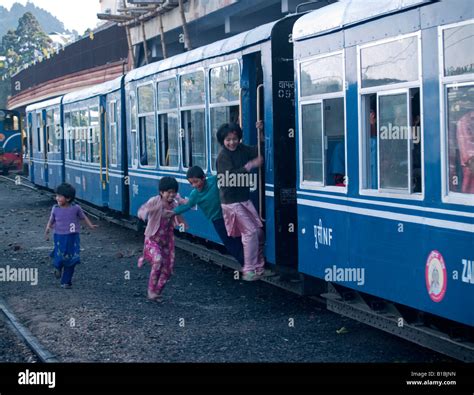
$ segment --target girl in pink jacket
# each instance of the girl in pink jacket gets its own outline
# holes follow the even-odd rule
[[[172,219],[166,218],[163,214],[164,210],[171,210],[179,204],[184,204],[186,201],[182,199],[177,195],[178,187],[178,183],[174,177],[162,177],[159,183],[159,196],[153,197],[140,207],[138,213],[138,217],[147,223],[145,231],[145,236],[143,256],[138,259],[138,267],[142,267],[145,260],[151,263],[151,270],[148,285],[148,299],[160,302],[163,289],[171,275],[173,271],[175,257],[174,244],[174,226],[186,226],[181,217],[177,216]]]

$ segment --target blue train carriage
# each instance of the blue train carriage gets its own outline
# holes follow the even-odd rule
[[[186,179],[186,170],[193,165],[201,166],[208,175],[216,174],[216,160],[219,148],[216,138],[217,127],[226,122],[241,122],[245,144],[257,144],[257,132],[255,126],[258,116],[265,121],[265,136],[261,136],[261,151],[266,153],[265,170],[257,180],[258,185],[255,202],[266,222],[267,241],[266,246],[266,259],[273,264],[277,261],[276,249],[283,249],[285,240],[287,248],[286,253],[290,256],[295,269],[296,232],[288,233],[287,222],[296,221],[295,174],[291,175],[295,156],[295,140],[291,133],[294,129],[294,97],[291,32],[296,16],[292,16],[232,37],[131,71],[125,78],[130,188],[130,207],[132,215],[136,215],[139,208],[146,200],[157,193],[158,179],[164,176],[174,176],[180,183],[180,194],[187,197],[192,190]],[[221,243],[212,226],[199,209],[186,214],[189,225],[189,233],[204,239]],[[275,160],[279,155],[285,157],[283,163]],[[287,236],[293,237],[293,246]],[[285,196],[280,199],[280,189]]]
[[[65,139],[65,181],[75,186],[78,198],[88,202],[100,208],[106,208],[126,214],[128,213],[128,194],[125,138],[123,104],[123,76],[111,81],[82,90],[64,95],[63,104]]]
[[[0,109],[0,172],[5,175],[11,170],[22,170],[22,144],[20,118],[19,113],[3,109]]]
[[[30,161],[29,175],[30,181],[37,185],[47,188],[53,189],[64,180],[64,155],[61,104],[62,97],[59,97],[30,105],[26,107],[27,129],[28,149]]]
[[[295,74],[297,89],[299,264],[300,271],[335,284],[333,289],[342,286],[396,303],[401,312],[405,306],[427,313],[425,317],[442,317],[472,327],[474,323],[474,234],[474,139],[473,130],[474,108],[474,57],[473,53],[474,11],[471,0],[439,1],[391,0],[378,2],[342,1],[305,15],[294,25],[295,55]]]

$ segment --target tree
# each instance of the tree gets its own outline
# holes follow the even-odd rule
[[[0,77],[8,77],[19,71],[23,67],[35,61],[41,60],[46,55],[53,52],[52,41],[42,29],[34,16],[29,11],[19,19],[16,31],[10,30],[3,36],[0,47],[0,56],[6,56],[6,63],[4,68],[0,70]]]

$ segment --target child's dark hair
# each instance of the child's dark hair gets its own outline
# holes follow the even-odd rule
[[[227,136],[229,133],[234,132],[237,134],[239,140],[243,139],[242,138],[242,131],[239,125],[235,123],[226,123],[222,125],[221,125],[218,130],[216,134],[217,139],[220,144],[222,145],[224,144],[224,140]]]
[[[75,199],[76,191],[74,187],[71,184],[67,183],[63,183],[56,187],[55,194],[63,196],[71,202]]]
[[[205,178],[205,174],[202,168],[198,166],[194,166],[190,168],[189,168],[186,174],[186,177],[187,179],[194,178],[204,179]]]
[[[160,192],[164,192],[169,190],[173,190],[178,193],[178,183],[176,179],[172,177],[166,176],[167,177],[162,177],[159,182],[159,190]]]

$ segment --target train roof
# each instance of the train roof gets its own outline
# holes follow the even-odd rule
[[[151,75],[180,66],[186,65],[200,61],[204,59],[215,57],[233,52],[267,40],[271,37],[273,27],[280,21],[275,21],[263,25],[256,28],[236,35],[192,50],[133,70],[128,73],[125,79],[126,83],[144,78]]]
[[[101,84],[97,85],[84,89],[72,92],[65,95],[63,99],[63,104],[67,104],[76,102],[82,100],[88,99],[96,96],[108,94],[121,88],[121,83],[123,76],[119,76],[119,77]]]
[[[35,103],[27,106],[26,108],[26,112],[29,112],[60,104],[62,96],[58,97],[40,102]]]
[[[307,14],[298,19],[293,27],[293,39],[297,41],[300,40],[329,33],[343,28],[404,10],[422,5],[432,3],[439,0],[342,0],[314,11]]]

